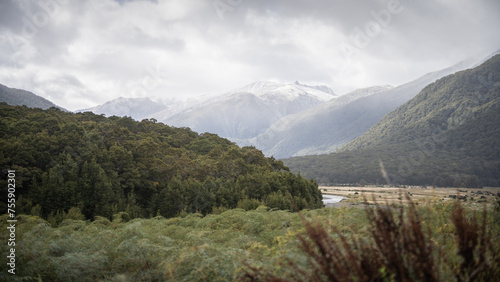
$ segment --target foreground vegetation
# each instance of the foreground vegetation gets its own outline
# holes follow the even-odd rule
[[[457,281],[484,280],[500,276],[500,207],[497,198],[497,204],[487,209],[487,213],[466,210],[456,202],[448,201],[422,202],[417,206],[389,208],[383,206],[360,208],[356,207],[326,208],[295,213],[271,209],[261,206],[254,210],[233,209],[210,215],[193,214],[167,219],[160,216],[149,219],[128,219],[125,213],[116,214],[112,221],[98,216],[93,222],[73,219],[68,216],[56,227],[35,216],[18,216],[17,241],[17,272],[15,276],[2,271],[0,281],[17,279],[51,281],[161,281],[165,280],[184,281],[219,281],[283,279],[288,280],[387,281],[418,280],[422,281],[441,280]],[[7,216],[0,217],[0,228],[6,229]],[[6,244],[1,244],[1,257],[6,257],[8,250]]]

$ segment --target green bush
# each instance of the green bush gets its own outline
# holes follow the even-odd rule
[[[166,281],[170,280],[193,281],[235,281],[247,277],[264,280],[271,278],[310,281],[317,277],[329,277],[324,271],[338,263],[347,277],[339,280],[351,280],[356,272],[358,280],[373,275],[380,280],[397,280],[399,276],[413,280],[424,280],[421,275],[448,281],[461,281],[473,278],[486,280],[499,272],[499,246],[495,239],[500,235],[500,224],[494,221],[494,208],[482,213],[443,203],[430,203],[409,208],[367,207],[324,208],[298,213],[271,209],[263,205],[254,210],[234,209],[211,215],[192,214],[184,217],[169,218],[133,219],[126,222],[99,217],[93,222],[65,218],[57,227],[51,227],[47,221],[35,216],[19,215],[16,227],[16,263],[18,270],[16,277],[21,280],[64,281]],[[9,281],[13,277],[5,271],[1,271],[0,281]],[[9,251],[7,244],[1,244],[0,255],[6,257]],[[7,215],[1,215],[0,228],[7,229]],[[406,270],[398,274],[399,267]],[[391,253],[397,254],[391,260]]]
[[[243,209],[247,211],[250,210],[254,210],[259,207],[262,203],[262,202],[256,199],[250,199],[246,198],[241,200],[237,202],[237,208],[239,208]]]
[[[289,259],[287,263],[290,270],[284,274],[278,275],[273,271],[261,266],[249,266],[242,278],[252,281],[290,280],[297,281],[464,281],[494,281],[500,276],[500,244],[496,241],[500,232],[498,224],[491,226],[492,217],[488,217],[486,209],[479,218],[475,213],[471,217],[458,200],[452,210],[443,209],[437,213],[443,216],[444,210],[453,228],[447,229],[437,228],[442,222],[433,210],[433,206],[419,211],[407,195],[410,205],[408,209],[401,205],[398,209],[380,205],[365,208],[370,228],[368,234],[356,233],[347,236],[335,226],[325,228],[317,218],[313,221],[302,218],[307,233],[298,236],[299,246],[307,259]],[[448,237],[443,241],[442,233],[448,233]],[[430,221],[422,221],[422,214]],[[431,230],[439,230],[438,235]]]

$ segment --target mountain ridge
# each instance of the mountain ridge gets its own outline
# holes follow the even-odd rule
[[[304,176],[319,178],[322,183],[356,183],[360,182],[422,185],[479,187],[483,185],[494,186],[500,185],[500,113],[500,55],[496,55],[477,67],[461,71],[444,77],[424,88],[417,96],[389,113],[364,134],[343,147],[337,152],[327,155],[292,158],[283,162],[293,170],[300,170]]]
[[[277,138],[272,124],[268,131],[252,139],[239,141],[238,144],[252,145],[262,150],[267,156],[271,155],[277,158],[285,158],[308,155],[328,154],[335,151],[364,133],[386,114],[417,95],[427,85],[442,77],[470,67],[478,63],[478,57],[472,57],[447,68],[428,73],[414,80],[399,86],[388,89],[353,99],[339,107],[332,102],[332,108],[326,107],[327,103],[307,110],[313,114],[302,120],[298,119],[295,123],[288,122],[289,128],[281,128],[283,138]],[[274,127],[284,126],[281,124]],[[279,123],[284,121],[276,121]]]
[[[312,108],[307,109],[298,113],[284,117],[274,123],[262,134],[247,141],[240,141],[241,144],[252,145],[262,150],[267,155],[272,155],[278,158],[285,156],[291,151],[290,147],[302,141],[301,137],[310,130],[318,127],[319,122],[310,120],[324,112],[329,112],[334,109],[342,106],[357,99],[385,90],[393,87],[392,86],[377,86],[359,89],[331,100]],[[305,124],[304,128],[298,128],[290,126],[294,124]],[[311,141],[305,141],[310,143],[305,145],[311,146]],[[320,116],[320,120],[325,119]],[[322,130],[318,128],[317,131]]]
[[[158,120],[177,127],[187,127],[200,132],[211,132],[232,140],[240,140],[252,138],[263,132],[275,121],[283,117],[323,103],[332,99],[337,99],[331,90],[323,89],[320,85],[321,90],[300,84],[270,82],[266,81],[258,81],[214,97],[205,98],[198,104],[191,105],[172,115],[170,109],[153,115]]]
[[[26,90],[13,88],[0,84],[0,102],[5,102],[10,105],[19,106],[23,106],[21,105],[27,106],[31,108],[36,108],[47,109],[53,107],[57,108],[64,111],[68,111],[67,110],[42,97],[31,92]]]
[[[104,114],[107,116],[129,116],[139,121],[145,118],[149,118],[151,116],[148,113],[152,111],[155,112],[165,109],[167,107],[164,105],[153,101],[149,98],[127,98],[119,97],[119,98],[111,100],[101,105],[96,106],[91,108],[83,109],[74,112],[83,112],[90,111],[97,114]]]

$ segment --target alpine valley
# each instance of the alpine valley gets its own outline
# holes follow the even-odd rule
[[[138,120],[151,118],[169,125],[179,127],[187,127],[197,132],[210,132],[230,140],[241,146],[253,146],[262,151],[265,155],[280,158],[331,153],[361,135],[388,113],[417,95],[424,87],[442,77],[473,66],[484,60],[484,58],[471,58],[445,69],[429,73],[417,79],[397,87],[387,85],[364,88],[342,95],[337,95],[328,87],[323,85],[311,86],[298,83],[281,83],[265,81],[255,82],[240,88],[218,95],[203,96],[189,100],[152,100],[148,98],[119,98],[93,108],[81,110],[78,112],[91,111],[97,114],[128,116]]]
[[[312,177],[323,183],[362,183],[430,185],[444,187],[473,187],[492,186],[496,187],[500,185],[500,55],[496,55],[477,67],[462,71],[442,78],[428,85],[415,97],[386,115],[365,133],[333,154],[292,158],[284,161],[286,165],[308,177]]]
[[[499,225],[500,195],[494,196],[500,184],[500,54],[481,62],[469,61],[438,72],[431,73],[402,86],[373,86],[339,96],[325,86],[309,86],[298,83],[257,82],[224,94],[180,102],[145,99],[119,98],[92,109],[71,113],[30,92],[0,86],[0,208],[9,213],[1,215],[0,228],[13,231],[17,250],[4,243],[0,252],[17,263],[16,276],[23,280],[70,281],[249,281],[276,280],[319,281],[423,280],[494,281],[499,275]],[[340,187],[319,187],[318,182],[324,184],[343,184],[349,198],[342,208],[325,207],[322,191],[338,191]],[[378,189],[385,195],[399,194],[398,202],[373,206],[351,189],[368,191]],[[411,187],[405,191],[391,187],[352,187],[366,184],[468,187],[463,189]],[[431,196],[414,197],[409,191],[427,191]],[[0,281],[10,281],[12,274],[2,271]],[[468,198],[456,196],[457,190],[467,192]],[[278,161],[272,156],[297,156]]]
[[[342,95],[338,95],[325,85],[312,86],[299,83],[283,83],[264,81],[255,82],[220,95],[202,96],[195,99],[179,101],[144,98],[119,98],[93,108],[76,111],[82,113],[89,111],[111,117],[122,117],[131,120],[157,122],[201,133],[215,134],[241,146],[249,146],[261,151],[266,156],[281,159],[294,171],[325,184],[345,183],[410,184],[446,186],[466,186],[499,185],[498,152],[498,121],[495,100],[498,93],[498,82],[496,65],[498,61],[498,51],[484,58],[471,58],[443,70],[432,72],[405,84],[395,87],[387,85],[364,88]],[[2,86],[0,100],[9,104],[41,108],[58,107],[50,102],[29,92]]]
[[[0,281],[92,282],[211,281],[339,281],[346,282],[441,281],[462,282],[500,281],[500,35],[500,0],[458,1],[341,0],[289,1],[196,0],[0,0],[0,231]]]

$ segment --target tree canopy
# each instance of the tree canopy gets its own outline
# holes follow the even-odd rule
[[[270,207],[289,210],[322,207],[322,196],[315,182],[292,173],[280,161],[266,157],[254,147],[239,147],[228,140],[209,133],[198,134],[187,128],[174,128],[150,119],[135,121],[129,117],[106,117],[88,112],[74,114],[51,108],[47,110],[29,108],[24,106],[11,106],[0,102],[0,166],[3,170],[0,182],[1,190],[7,189],[7,168],[16,170],[16,191],[18,212],[39,215],[45,218],[61,216],[72,208],[79,209],[88,220],[98,216],[111,218],[113,214],[124,212],[133,217],[149,217],[159,215],[171,217],[184,213],[199,212],[203,214],[211,213],[213,209],[231,209],[249,202],[264,204]],[[5,211],[6,193],[2,193],[0,203]]]

